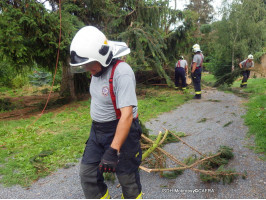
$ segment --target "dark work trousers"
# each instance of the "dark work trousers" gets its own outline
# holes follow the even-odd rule
[[[250,75],[250,71],[248,70],[244,70],[242,73],[243,77],[241,86],[242,84],[242,86],[246,86],[247,85],[247,81]]]
[[[200,67],[198,68],[194,71],[194,72],[192,76],[193,83],[195,91],[195,93],[197,96],[201,96],[201,76],[202,68]]]
[[[104,182],[104,176],[99,172],[98,166],[105,151],[110,145],[112,143],[117,126],[119,120],[103,123],[93,122],[92,125],[89,139],[87,140],[86,145],[81,163],[80,172],[81,183],[85,197],[90,199],[103,197],[107,192],[107,186]],[[128,136],[126,140],[120,149],[119,160],[116,170],[116,174],[119,181],[121,185],[124,198],[129,199],[136,198],[141,192],[141,187],[139,173],[138,169],[140,165],[142,157],[142,154],[140,146],[140,139],[142,131],[138,119],[134,119],[131,126]]]
[[[185,88],[186,86],[186,78],[185,69],[182,67],[176,67],[175,70],[175,86],[178,87],[179,83],[179,78],[181,78],[182,84],[182,88]]]

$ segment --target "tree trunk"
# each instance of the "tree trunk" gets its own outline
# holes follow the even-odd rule
[[[62,70],[62,78],[60,90],[60,96],[66,97],[70,97],[71,101],[76,101],[77,99],[77,97],[75,93],[74,81],[74,77],[72,73],[70,71],[70,67],[68,63],[69,63],[70,59],[68,57],[67,63],[63,65]]]
[[[234,48],[233,46],[232,57],[232,73],[234,70]]]
[[[75,94],[83,96],[81,95],[83,95],[88,93],[89,89],[89,80],[86,73],[77,73],[79,74],[74,74],[74,84]]]
[[[164,78],[166,82],[169,87],[174,87],[174,83],[173,82],[170,78],[163,69],[162,73]]]

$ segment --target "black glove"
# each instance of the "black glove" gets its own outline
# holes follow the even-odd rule
[[[106,172],[115,172],[116,167],[118,162],[118,159],[117,150],[112,148],[113,147],[109,147],[105,152],[103,155],[102,159],[99,165],[99,169],[101,173]]]

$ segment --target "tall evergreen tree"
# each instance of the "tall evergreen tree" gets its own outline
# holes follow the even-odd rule
[[[170,9],[169,8],[169,1],[148,0],[150,1],[142,0],[137,1],[129,0],[120,0],[114,1],[110,0],[86,1],[76,0],[75,2],[71,1],[67,1],[73,6],[69,6],[68,12],[75,15],[87,25],[94,25],[104,32],[110,40],[122,40],[126,42],[133,52],[127,56],[127,60],[134,70],[154,69],[160,76],[164,78],[169,85],[173,85],[173,83],[165,72],[163,67],[167,61],[164,52],[166,48],[164,39],[167,37],[171,23],[175,22],[178,14]]]
[[[45,68],[53,72],[55,67],[59,40],[60,27],[59,14],[58,10],[50,12],[40,3],[38,1],[30,0],[28,1],[18,0],[16,1],[1,1],[0,5],[1,9],[0,26],[0,55],[2,59],[7,61],[13,65],[15,69],[21,69],[27,67],[32,67],[35,63],[40,67]],[[61,65],[63,66],[67,65],[67,58],[69,54],[69,45],[74,32],[81,26],[81,24],[76,17],[65,12],[62,12],[62,35],[60,49],[60,56],[59,60]],[[75,96],[71,97],[75,99]]]
[[[165,79],[169,86],[173,84],[165,70],[174,54],[182,48],[186,46],[188,42],[183,41],[185,37],[190,38],[194,26],[190,22],[191,18],[183,15],[183,12],[169,8],[169,1],[159,0],[96,0],[66,0],[61,3],[62,9],[62,39],[60,49],[60,64],[63,68],[63,73],[61,88],[61,94],[71,94],[73,99],[78,92],[85,92],[87,85],[87,81],[81,81],[86,79],[86,75],[82,74],[73,76],[70,72],[69,67],[69,48],[71,40],[78,29],[85,25],[92,25],[97,27],[105,33],[110,40],[122,40],[126,42],[133,52],[126,58],[134,70],[152,69]],[[17,68],[21,68],[35,64],[53,71],[56,63],[56,54],[58,46],[59,30],[59,21],[58,0],[49,0],[52,10],[48,12],[43,5],[38,0],[1,1],[0,5],[1,9],[0,30],[0,54]],[[183,28],[172,28],[180,19],[184,19],[184,24]],[[185,44],[181,47],[182,42]]]

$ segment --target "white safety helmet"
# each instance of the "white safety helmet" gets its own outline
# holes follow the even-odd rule
[[[106,37],[100,30],[95,27],[91,26],[86,26],[79,30],[74,37],[71,43],[70,50],[70,55],[71,59],[70,64],[72,66],[78,66],[83,65],[89,63],[93,61],[97,61],[101,63],[102,66],[106,67],[109,65],[113,58],[112,46],[108,44],[108,41]]]
[[[200,49],[200,45],[198,44],[194,44],[192,48],[194,53],[199,52],[197,51],[202,51]]]
[[[248,59],[253,60],[253,55],[249,54],[251,55],[248,55]]]

